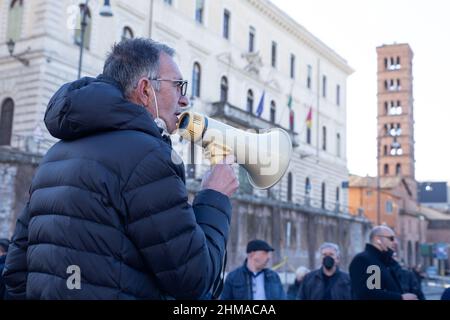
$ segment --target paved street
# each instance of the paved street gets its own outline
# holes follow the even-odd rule
[[[446,282],[446,283],[434,281],[430,280],[431,281],[423,281],[422,286],[422,288],[427,300],[440,300],[442,294],[445,289],[445,288],[450,286],[450,281]]]

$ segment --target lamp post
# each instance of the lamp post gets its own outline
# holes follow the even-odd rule
[[[88,8],[89,0],[86,0],[84,4],[80,6],[81,8],[81,28],[80,37],[81,35],[80,44],[79,60],[78,69],[78,74],[77,79],[81,79],[81,72],[83,59],[84,47],[84,41],[86,29],[88,24],[87,25],[87,20]],[[99,13],[101,15],[99,16],[108,17],[112,17],[113,15],[112,8],[111,10],[110,0],[104,0],[104,3]]]
[[[8,51],[11,57],[12,57],[19,61],[26,66],[29,66],[29,60],[21,57],[19,56],[27,52],[29,49],[26,51],[18,55],[14,55],[15,44],[16,44],[14,40],[12,39],[8,39],[10,40],[6,43],[7,45]]]

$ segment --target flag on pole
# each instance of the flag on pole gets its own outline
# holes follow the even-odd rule
[[[306,124],[309,129],[311,129],[312,125],[312,107],[310,107],[306,120]]]
[[[288,100],[288,101],[287,105],[290,110],[292,108],[292,104],[293,100],[292,95],[289,95]]]
[[[260,117],[263,111],[264,107],[264,101],[265,95],[265,91],[263,91],[262,95],[257,108],[256,112],[256,116],[259,117]]]

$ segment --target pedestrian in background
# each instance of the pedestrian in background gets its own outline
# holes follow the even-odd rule
[[[296,277],[293,284],[289,285],[287,293],[287,299],[290,300],[295,300],[297,297],[300,286],[303,279],[310,270],[303,266],[301,266],[296,270],[295,275]]]
[[[395,232],[390,228],[386,226],[376,226],[371,231],[369,237],[370,243],[367,243],[364,251],[356,255],[352,261],[349,268],[352,287],[352,294],[354,299],[363,300],[417,300],[417,295],[410,292],[404,292],[398,278],[393,269],[394,263],[393,255],[396,244]]]
[[[2,300],[6,298],[6,290],[4,281],[2,273],[4,268],[6,258],[9,246],[9,240],[7,239],[0,239],[0,300]]]
[[[305,276],[300,286],[297,298],[300,300],[351,300],[351,285],[349,275],[339,269],[340,255],[339,245],[332,243],[326,242],[321,245],[319,250],[321,258],[322,265],[319,269],[312,271]]]
[[[229,273],[225,281],[224,288],[221,297],[222,300],[283,300],[286,298],[279,275],[274,271],[267,268],[267,264],[271,258],[271,254],[274,250],[268,243],[262,240],[253,240],[248,243],[246,251],[247,257],[242,266]]]

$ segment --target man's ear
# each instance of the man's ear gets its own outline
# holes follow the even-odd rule
[[[150,93],[151,88],[149,88],[150,84],[148,79],[144,78],[141,78],[138,82],[135,91],[137,97],[141,104],[146,105],[149,100],[151,96],[151,91]]]

